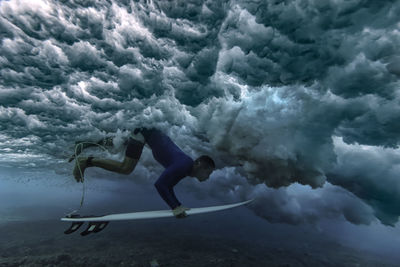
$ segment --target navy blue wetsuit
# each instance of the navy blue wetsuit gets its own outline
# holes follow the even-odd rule
[[[179,148],[169,137],[158,130],[154,129],[142,129],[139,130],[145,138],[146,142],[150,147],[155,160],[165,167],[165,169],[161,175],[155,183],[155,186],[161,196],[168,205],[173,209],[181,204],[175,195],[173,188],[180,180],[189,175],[193,167],[194,161]]]

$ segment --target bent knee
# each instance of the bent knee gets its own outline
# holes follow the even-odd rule
[[[123,161],[121,166],[120,171],[122,174],[127,174],[125,175],[132,173],[132,172],[135,168],[138,160],[137,159],[133,159],[128,157],[126,157],[124,161]]]
[[[132,173],[133,169],[134,171],[135,166],[129,165],[122,165],[120,169],[120,173],[123,174],[127,175],[131,173]]]
[[[130,169],[121,169],[120,173],[122,174],[129,175],[131,172],[132,174],[133,168],[132,170]]]

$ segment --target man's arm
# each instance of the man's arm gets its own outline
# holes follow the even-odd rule
[[[175,195],[174,191],[173,190],[173,186],[177,183],[174,183],[174,177],[173,172],[170,171],[172,170],[166,169],[158,179],[155,184],[154,184],[158,192],[164,201],[169,205],[171,209],[175,209],[177,207],[181,205],[181,204]]]
[[[160,195],[172,210],[172,212],[176,218],[183,218],[187,216],[186,212],[184,212],[190,209],[183,206],[182,206],[178,199],[176,198],[173,187],[173,184],[168,184],[169,179],[167,178],[173,178],[173,176],[167,177],[169,176],[164,170],[164,172],[160,177],[155,184],[154,184],[157,189],[157,190]]]

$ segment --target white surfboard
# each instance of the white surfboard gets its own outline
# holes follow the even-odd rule
[[[159,210],[157,211],[153,211],[135,212],[129,213],[113,214],[101,216],[93,216],[71,217],[67,217],[61,218],[62,221],[75,222],[97,222],[127,220],[149,219],[156,218],[170,217],[174,217],[172,210]],[[232,204],[216,206],[197,208],[192,208],[186,211],[186,215],[192,215],[219,211],[233,208],[241,206],[251,202],[253,199],[246,201]]]

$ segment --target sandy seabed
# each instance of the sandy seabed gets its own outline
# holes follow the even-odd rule
[[[112,222],[101,232],[83,237],[78,234],[85,229],[85,224],[76,232],[67,236],[62,232],[69,227],[69,223],[53,220],[25,222],[21,221],[8,222],[0,225],[0,266],[154,266],[269,266],[396,266],[395,264],[388,262],[380,256],[342,246],[336,243],[314,239],[303,240],[282,232],[268,233],[262,238],[255,241],[251,235],[246,236],[246,229],[247,225],[240,222],[224,223],[216,223],[212,216],[199,219],[187,218],[179,220],[173,218],[154,220]]]

